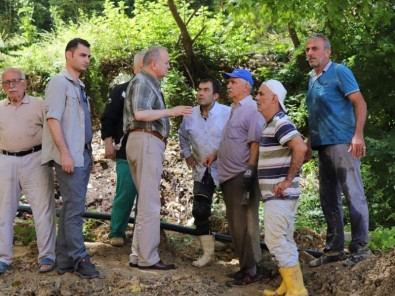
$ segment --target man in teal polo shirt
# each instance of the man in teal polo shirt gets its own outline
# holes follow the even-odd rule
[[[309,139],[312,149],[318,150],[319,160],[319,176],[321,205],[327,222],[327,234],[323,256],[309,263],[313,267],[327,263],[347,259],[344,250],[344,229],[341,193],[345,195],[350,214],[352,238],[349,247],[351,255],[344,263],[351,264],[357,263],[371,254],[367,244],[368,236],[369,214],[362,182],[360,167],[360,158],[366,155],[366,149],[363,132],[367,113],[366,103],[360,91],[355,78],[350,69],[343,65],[335,63],[330,60],[331,48],[329,40],[322,34],[313,34],[308,40],[305,48],[307,60],[313,69],[309,84],[306,101],[309,114]]]

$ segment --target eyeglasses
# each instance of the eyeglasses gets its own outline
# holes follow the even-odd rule
[[[11,83],[15,85],[19,85],[21,82],[25,80],[25,79],[20,78],[20,79],[7,80],[3,81],[2,80],[2,85],[6,87],[8,87],[12,84]]]

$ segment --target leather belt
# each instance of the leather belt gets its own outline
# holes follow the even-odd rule
[[[10,152],[5,150],[1,150],[0,148],[0,153],[6,155],[11,156],[15,156],[19,157],[24,156],[30,154],[34,152],[40,151],[42,149],[42,145],[40,144],[28,150],[16,152]]]
[[[167,138],[163,136],[157,132],[156,131],[152,131],[142,128],[135,128],[129,131],[132,132],[141,132],[148,133],[158,138],[164,142],[166,145],[167,143]]]

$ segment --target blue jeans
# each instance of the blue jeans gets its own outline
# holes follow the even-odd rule
[[[326,242],[324,252],[335,251],[339,252],[344,250],[344,228],[341,192],[345,196],[350,213],[352,240],[349,247],[351,252],[355,252],[357,247],[367,245],[369,218],[368,207],[363,187],[360,169],[360,163],[359,159],[354,159],[348,150],[349,144],[338,144],[334,145],[323,146],[318,150],[319,156],[319,172],[320,194],[321,205],[327,222],[327,231]]]
[[[57,242],[56,244],[57,250],[57,264],[59,268],[68,268],[73,267],[77,269],[79,261],[88,256],[84,243],[83,232],[83,216],[85,209],[86,192],[89,179],[92,162],[91,155],[91,151],[84,149],[84,167],[74,167],[74,174],[63,173],[61,165],[55,163],[55,170],[61,193],[63,204],[60,213]]]

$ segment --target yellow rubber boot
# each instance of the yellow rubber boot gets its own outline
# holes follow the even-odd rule
[[[263,291],[263,295],[266,296],[282,296],[286,294],[287,290],[286,284],[284,280],[283,280],[280,286],[275,291],[266,289]]]
[[[308,296],[308,292],[304,285],[302,272],[301,271],[299,263],[297,266],[286,268],[282,268],[281,267],[280,272],[286,285],[287,290],[285,296]]]

